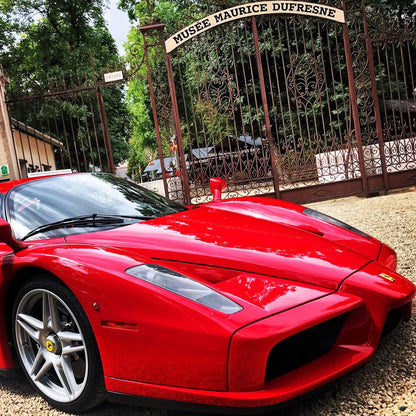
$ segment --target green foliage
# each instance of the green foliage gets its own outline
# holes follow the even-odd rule
[[[127,104],[132,126],[130,141],[129,172],[137,173],[140,169],[144,170],[151,158],[157,158],[158,150],[147,77],[147,67],[144,63],[140,68],[143,60],[143,40],[142,35],[136,28],[132,28],[128,36],[127,59],[131,64],[133,70],[140,67],[133,80],[129,82],[127,93]],[[166,1],[147,1],[139,2],[122,0],[119,7],[128,12],[130,19],[139,20],[141,26],[163,22],[166,24],[166,30],[173,30],[185,19],[174,2]],[[166,68],[162,48],[150,48],[148,52],[152,76],[166,76]],[[160,129],[163,140],[163,148],[165,155],[169,155],[169,140],[172,133],[170,127],[161,125]],[[159,41],[158,34],[149,34],[147,40],[150,44]],[[163,102],[167,100],[162,97]]]
[[[1,50],[0,59],[13,82],[20,82],[20,86],[24,89],[42,87],[46,85],[47,77],[59,76],[63,73],[68,77],[76,78],[77,73],[90,68],[91,56],[95,59],[97,67],[112,65],[119,61],[114,41],[106,28],[102,10],[102,0],[66,0],[58,2],[50,0],[27,1],[23,0],[7,0],[7,6],[8,14],[13,16],[15,20],[20,22],[19,27],[14,25],[13,30],[20,30],[15,35],[13,44]],[[6,10],[4,5],[0,11]],[[2,12],[0,16],[8,16]]]
[[[143,65],[144,60],[143,51],[143,40],[141,34],[136,28],[132,28],[128,36],[127,59],[130,63],[132,71],[137,71],[133,80],[129,82],[129,86],[126,96],[126,103],[131,124],[129,140],[129,152],[128,163],[130,175],[137,175],[140,170],[143,171],[149,162],[150,157],[157,154],[157,144],[152,115],[151,105],[147,79],[147,70],[146,65]],[[149,58],[153,60],[154,56]]]
[[[134,1],[136,0],[121,0],[119,4],[119,8],[127,12],[131,20],[140,22],[140,26],[144,26],[152,24],[162,23],[166,25],[166,33],[172,33],[191,23],[194,20],[204,16],[204,10],[199,8],[195,3],[189,2],[158,0]]]
[[[149,162],[150,156],[145,149],[152,149],[151,155],[154,156],[157,154],[157,144],[154,126],[150,113],[151,105],[149,97],[147,80],[137,80],[130,82],[127,95],[128,101],[128,107],[132,124],[130,143],[129,170],[133,172],[137,172],[141,169],[145,168]]]
[[[416,13],[416,0],[381,0],[377,3],[377,7],[381,10],[384,15],[393,15],[399,18],[404,18],[405,16],[410,17]]]

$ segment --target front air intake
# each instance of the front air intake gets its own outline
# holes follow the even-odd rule
[[[348,315],[344,314],[301,332],[286,339],[274,346],[269,355],[266,368],[265,382],[270,381],[291,371],[301,367],[312,361],[317,359],[328,353],[334,346]]]

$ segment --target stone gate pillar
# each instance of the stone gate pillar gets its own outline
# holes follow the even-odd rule
[[[6,103],[6,88],[9,81],[7,77],[5,76],[1,65],[0,66],[0,181],[10,179],[10,180],[19,179],[19,171],[17,161],[15,156],[16,154],[14,144],[13,136],[10,125],[8,111]]]

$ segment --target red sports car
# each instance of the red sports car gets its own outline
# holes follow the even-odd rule
[[[337,378],[369,360],[376,349],[379,339],[399,322],[410,318],[415,286],[396,272],[396,254],[389,247],[352,227],[313,210],[282,201],[264,198],[244,198],[219,201],[221,181],[214,185],[215,202],[194,208],[186,208],[112,175],[96,173],[51,176],[0,184],[1,217],[0,222],[1,282],[0,367],[5,372],[20,365],[35,390],[54,406],[64,411],[79,412],[96,405],[107,398],[114,401],[205,410],[248,412],[261,411],[302,395]]]

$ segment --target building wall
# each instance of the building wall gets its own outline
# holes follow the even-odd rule
[[[13,129],[13,136],[17,155],[20,165],[22,177],[26,177],[28,172],[32,172],[56,170],[55,156],[54,154],[52,144],[45,142],[18,130]]]

